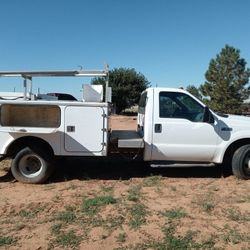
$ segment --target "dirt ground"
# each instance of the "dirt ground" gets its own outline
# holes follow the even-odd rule
[[[24,184],[14,181],[8,171],[9,161],[2,162],[0,169],[0,249],[77,249],[92,250],[99,249],[103,250],[110,249],[243,249],[250,249],[250,181],[239,180],[233,176],[223,178],[219,167],[170,168],[160,169],[150,167],[140,162],[134,162],[126,160],[62,160],[55,173],[46,184],[38,185],[32,185]],[[110,122],[113,129],[132,129],[136,127],[136,121],[134,117],[124,117],[114,116]]]

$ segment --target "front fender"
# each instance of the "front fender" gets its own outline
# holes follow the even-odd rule
[[[231,136],[230,140],[226,141],[223,141],[219,144],[214,156],[213,162],[216,163],[222,163],[225,155],[228,149],[232,146],[237,146],[248,144],[250,144],[250,133],[249,131],[245,131],[243,134],[242,131],[236,133]]]

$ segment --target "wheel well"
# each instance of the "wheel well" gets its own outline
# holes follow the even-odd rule
[[[224,155],[223,162],[224,163],[229,163],[229,160],[231,164],[231,161],[232,157],[235,151],[240,147],[247,144],[250,144],[250,138],[245,138],[247,139],[241,139],[234,142],[228,147]]]
[[[53,156],[54,154],[54,152],[50,144],[44,140],[40,138],[31,136],[26,136],[17,139],[8,147],[7,152],[7,156],[8,156],[13,158],[22,148],[29,147],[33,146],[41,148],[49,154],[49,155]]]

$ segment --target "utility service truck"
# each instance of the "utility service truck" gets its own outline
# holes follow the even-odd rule
[[[0,93],[0,154],[3,159],[7,157],[11,158],[11,172],[18,181],[29,183],[44,183],[53,171],[54,161],[57,157],[109,157],[115,151],[134,153],[138,156],[138,151],[144,161],[165,166],[175,166],[182,164],[193,166],[199,164],[207,164],[224,165],[232,168],[233,174],[242,179],[250,179],[250,118],[242,116],[219,114],[211,110],[198,99],[183,89],[171,88],[148,88],[141,95],[139,106],[137,122],[137,131],[113,131],[109,128],[110,102],[111,91],[108,85],[108,67],[103,70],[93,71],[36,71],[0,72],[0,77],[22,77],[24,81],[24,93]],[[76,101],[58,100],[54,97],[32,93],[32,78],[37,77],[104,77],[106,81],[104,102],[102,95],[102,86],[84,85],[83,101]]]

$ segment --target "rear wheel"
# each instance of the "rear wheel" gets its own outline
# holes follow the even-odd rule
[[[36,184],[45,182],[51,174],[53,170],[52,159],[52,157],[45,153],[42,149],[29,147],[25,147],[17,153],[11,164],[11,171],[13,175],[18,181],[26,183],[31,183]]]
[[[250,144],[248,144],[243,146],[242,146],[236,150],[233,156],[232,162],[232,166],[233,174],[239,178],[242,179],[250,179]]]

